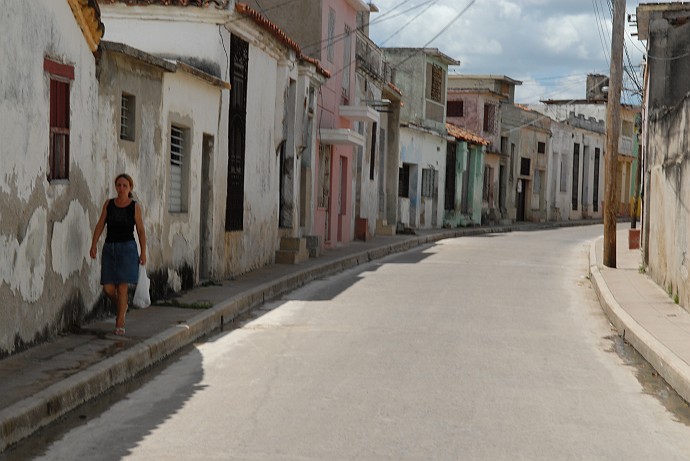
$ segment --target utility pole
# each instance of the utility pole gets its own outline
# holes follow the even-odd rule
[[[626,0],[614,0],[610,72],[606,124],[607,137],[606,148],[606,169],[604,223],[604,245],[603,262],[606,267],[616,268],[616,218],[619,199],[618,184],[618,152],[621,118],[620,114],[621,110],[620,99],[622,84],[622,75],[624,36],[624,27],[626,4]]]

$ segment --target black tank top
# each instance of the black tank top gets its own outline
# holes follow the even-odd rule
[[[109,243],[120,242],[124,242],[134,240],[135,212],[135,202],[133,199],[128,206],[121,208],[115,205],[114,199],[110,199],[107,206],[106,224],[107,228],[106,239],[105,241]]]

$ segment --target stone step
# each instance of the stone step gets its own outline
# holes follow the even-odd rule
[[[289,237],[282,237],[280,243],[280,249],[276,251],[275,263],[280,264],[298,264],[309,259],[309,252],[307,248],[307,239],[303,238]]]
[[[389,225],[385,219],[378,219],[376,227],[376,235],[385,236],[392,236],[396,235],[396,225]]]

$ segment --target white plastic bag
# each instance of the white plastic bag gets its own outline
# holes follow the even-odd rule
[[[150,306],[151,302],[149,290],[150,288],[150,281],[147,275],[145,266],[140,264],[139,269],[139,276],[133,299],[133,303],[136,307],[141,308],[145,308]]]

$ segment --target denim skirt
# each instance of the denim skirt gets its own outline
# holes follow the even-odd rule
[[[139,257],[137,245],[134,240],[123,242],[113,242],[104,244],[102,256],[101,277],[101,284],[136,284],[138,280],[139,264]]]

